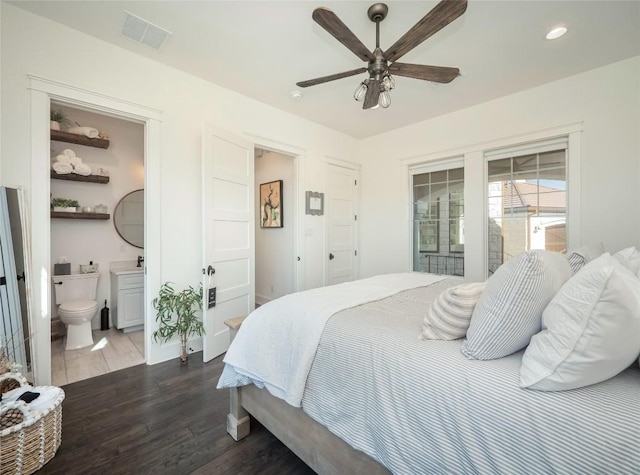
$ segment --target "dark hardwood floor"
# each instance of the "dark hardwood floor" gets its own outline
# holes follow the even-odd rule
[[[62,443],[55,457],[38,473],[45,474],[228,474],[312,474],[315,473],[256,421],[252,419],[251,436],[237,443],[226,432],[226,419],[229,403],[228,390],[217,390],[216,385],[223,366],[221,357],[203,365],[201,353],[191,354],[187,365],[181,365],[178,359],[152,366],[141,365],[64,386],[66,397],[63,403],[63,427]]]

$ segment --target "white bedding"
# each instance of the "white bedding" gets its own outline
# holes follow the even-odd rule
[[[306,382],[323,329],[331,316],[343,310],[390,296],[402,291],[429,285],[443,280],[447,276],[419,273],[402,273],[382,275],[360,280],[291,294],[265,304],[252,312],[244,322],[224,358],[225,368],[218,383],[218,388],[236,387],[252,383],[261,388],[266,387],[271,394],[296,407],[300,407]]]

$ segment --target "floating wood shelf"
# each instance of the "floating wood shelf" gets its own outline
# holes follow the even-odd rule
[[[50,176],[53,179],[73,181],[94,183],[107,184],[110,178],[108,176],[90,175],[86,176],[80,175],[74,173],[64,174],[59,174],[52,170]]]
[[[50,139],[56,141],[71,143],[93,147],[105,149],[109,147],[110,142],[106,139],[96,138],[90,138],[83,135],[74,134],[67,132],[50,129]]]
[[[95,213],[75,212],[71,212],[51,211],[51,218],[77,219],[109,220],[111,216],[107,213]]]

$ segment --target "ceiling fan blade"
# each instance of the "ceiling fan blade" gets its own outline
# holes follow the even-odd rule
[[[363,109],[369,109],[377,106],[378,104],[380,92],[380,84],[376,79],[371,79],[368,84],[366,95],[364,100]]]
[[[317,78],[296,83],[297,86],[302,87],[307,87],[328,82],[331,81],[348,77],[363,73],[367,71],[367,68],[364,67],[353,70]]]
[[[375,57],[344,23],[340,20],[334,12],[324,7],[319,7],[314,10],[312,16],[313,20],[355,54],[363,61],[370,61],[375,60]]]
[[[387,61],[391,62],[395,61],[417,46],[460,16],[466,11],[467,5],[467,0],[443,0],[424,17],[389,48],[385,51],[384,56]]]
[[[419,65],[403,63],[394,63],[388,66],[388,70],[391,74],[441,83],[448,83],[460,75],[460,72],[458,68],[450,67],[441,67],[437,66]]]

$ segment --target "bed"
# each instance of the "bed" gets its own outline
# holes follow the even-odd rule
[[[455,473],[555,474],[570,473],[632,474],[640,471],[640,371],[637,362],[607,381],[568,391],[539,391],[520,388],[519,375],[524,350],[491,361],[469,360],[461,351],[462,340],[444,341],[418,339],[425,311],[444,290],[461,284],[462,278],[411,274],[409,283],[400,286],[395,280],[404,275],[393,275],[391,281],[374,277],[371,291],[338,306],[327,296],[333,293],[358,294],[353,290],[361,281],[301,293],[251,314],[243,323],[228,352],[218,387],[231,389],[231,409],[228,419],[228,432],[237,440],[249,435],[249,413],[255,417],[319,474],[354,473],[440,474]],[[301,388],[285,380],[263,381],[272,377],[259,368],[246,368],[237,355],[240,347],[250,345],[248,360],[262,354],[261,361],[276,358],[270,372],[296,373],[289,366],[305,359],[296,347],[308,345],[307,336],[318,326],[322,327]],[[329,315],[314,323],[303,323],[310,308],[328,300]],[[271,319],[277,328],[273,334],[253,326]],[[281,315],[284,308],[296,322],[297,328]],[[297,356],[283,362],[271,353]],[[258,342],[252,329],[262,336]]]

